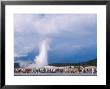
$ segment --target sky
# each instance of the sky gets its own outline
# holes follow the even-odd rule
[[[42,41],[45,40],[47,41],[49,47],[48,48],[48,62],[53,63],[70,63],[74,62],[85,61],[97,58],[97,15],[95,14],[84,14],[80,13],[82,14],[14,14],[14,56],[17,57],[23,56],[27,56],[28,53],[35,49],[36,51],[36,56],[38,55],[39,47]]]

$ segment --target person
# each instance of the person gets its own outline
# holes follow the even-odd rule
[[[94,68],[92,68],[92,75],[94,72]]]

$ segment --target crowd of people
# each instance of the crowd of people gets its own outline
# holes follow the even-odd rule
[[[85,67],[81,66],[70,66],[58,67],[54,66],[50,67],[51,66],[48,67],[47,65],[46,67],[36,68],[15,68],[14,71],[16,73],[37,73],[35,74],[40,73],[93,73],[91,74],[96,73],[97,73],[97,68],[94,66],[89,66]]]

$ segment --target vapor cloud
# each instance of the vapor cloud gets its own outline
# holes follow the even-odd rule
[[[89,49],[96,49],[97,39],[97,15],[95,14],[15,14],[14,17],[14,35],[15,37],[14,42],[15,54],[18,55],[24,55],[29,51],[30,51],[34,48],[38,48],[41,41],[45,39],[48,39],[49,41],[49,46],[50,52],[60,50],[58,51],[63,51],[67,50],[67,52],[70,52],[71,49],[73,53],[74,53],[78,51],[79,53],[85,47],[89,47]]]

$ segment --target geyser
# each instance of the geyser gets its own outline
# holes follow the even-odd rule
[[[47,56],[48,45],[46,40],[44,40],[40,46],[39,51],[39,55],[37,57],[36,55],[35,62],[36,63],[38,67],[42,67],[48,65],[48,54]]]

